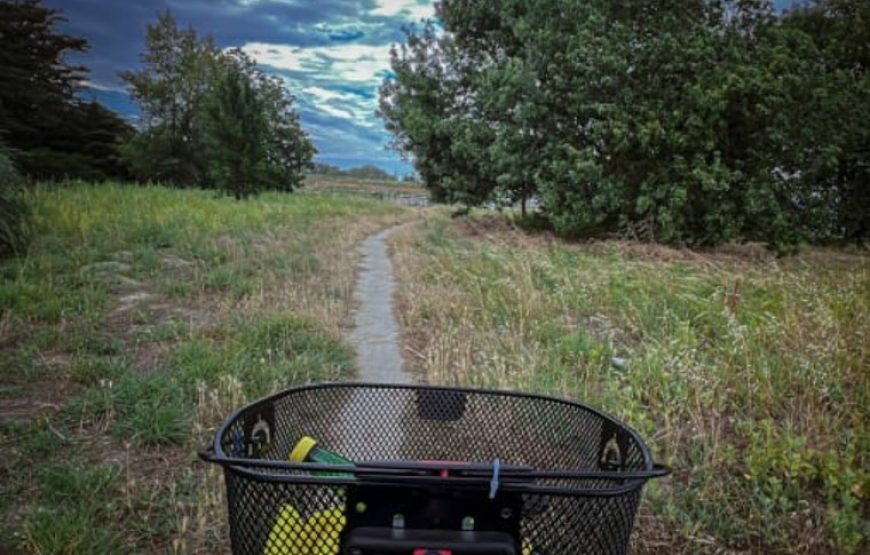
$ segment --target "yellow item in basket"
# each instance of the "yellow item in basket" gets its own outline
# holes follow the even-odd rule
[[[263,555],[338,555],[340,546],[340,534],[347,521],[341,508],[334,508],[314,513],[307,519],[303,519],[296,509],[291,505],[287,504],[282,509],[268,537]]]
[[[340,534],[346,523],[346,519],[341,509],[337,508],[330,509],[312,514],[305,522],[293,506],[288,504],[284,506],[278,518],[267,539],[264,555],[338,555],[340,547]],[[525,537],[522,541],[522,555],[532,555],[531,542]]]

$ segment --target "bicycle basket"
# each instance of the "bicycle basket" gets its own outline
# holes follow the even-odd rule
[[[443,387],[335,383],[297,387],[253,403],[234,413],[217,432],[211,450],[202,457],[224,466],[231,542],[234,555],[504,554],[532,555],[622,554],[626,552],[642,488],[647,479],[667,475],[667,468],[653,464],[647,447],[635,432],[613,418],[583,404],[555,398],[518,393]],[[316,437],[317,443],[353,463],[292,462],[288,456],[303,436]]]

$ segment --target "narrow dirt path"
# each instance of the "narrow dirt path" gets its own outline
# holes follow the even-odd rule
[[[365,382],[409,384],[413,382],[413,376],[403,370],[399,330],[393,311],[393,298],[395,287],[392,265],[388,252],[386,241],[390,234],[402,226],[394,226],[369,237],[358,247],[362,257],[362,270],[358,279],[355,294],[359,307],[355,314],[355,325],[347,337],[357,352],[358,379]]]

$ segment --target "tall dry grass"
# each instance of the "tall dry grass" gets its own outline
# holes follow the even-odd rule
[[[393,240],[401,322],[413,361],[431,382],[502,387],[568,396],[608,410],[640,431],[647,439],[657,459],[674,467],[673,477],[648,485],[635,543],[636,552],[862,553],[868,548],[868,521],[870,376],[868,358],[870,327],[870,259],[866,255],[814,250],[792,259],[742,255],[740,250],[699,253],[604,243],[589,247],[561,243],[548,237],[526,235],[496,220],[451,221],[442,215],[401,231]]]

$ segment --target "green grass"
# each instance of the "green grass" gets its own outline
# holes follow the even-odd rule
[[[217,472],[196,461],[195,452],[229,412],[246,401],[295,384],[348,377],[353,371],[353,354],[338,335],[349,316],[356,260],[347,254],[359,238],[410,215],[409,211],[392,205],[353,198],[268,194],[244,203],[216,197],[210,192],[153,187],[71,184],[37,187],[29,193],[34,215],[33,242],[26,256],[0,261],[0,397],[26,406],[24,412],[0,420],[0,552],[48,554],[210,552],[226,549],[222,489]]]
[[[656,553],[664,542],[675,552],[750,551],[760,553],[859,553],[868,547],[868,496],[870,492],[870,380],[867,339],[870,334],[870,260],[867,256],[815,251],[796,258],[758,262],[727,256],[688,255],[665,249],[665,259],[629,250],[543,242],[499,226],[484,239],[468,239],[440,217],[395,240],[403,324],[410,337],[417,337],[420,365],[432,381],[541,391],[580,399],[617,415],[645,435],[658,460],[674,467],[674,476],[649,484],[636,549]]]
[[[112,499],[112,494],[120,480],[120,469],[113,466],[95,467],[62,465],[39,468],[36,478],[41,486],[41,501],[24,524],[23,543],[25,547],[36,552],[72,554],[86,553],[101,554],[113,554],[123,551],[122,533],[104,525],[105,519],[111,518],[117,511],[116,503]]]

